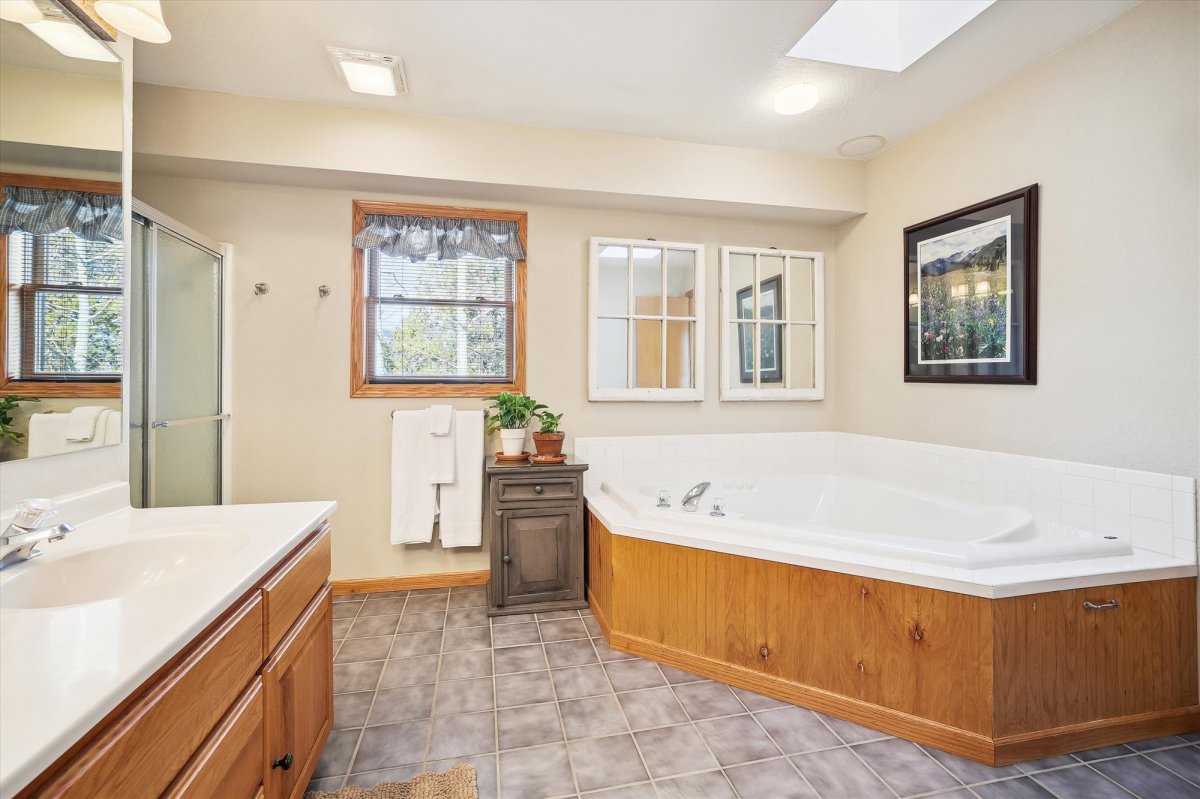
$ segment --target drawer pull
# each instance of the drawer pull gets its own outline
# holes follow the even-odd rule
[[[1082,606],[1084,610],[1092,611],[1099,610],[1107,610],[1119,608],[1119,603],[1117,599],[1110,599],[1099,604],[1088,601],[1083,602]]]
[[[536,485],[533,490],[535,494],[541,495],[544,491],[543,485]]]
[[[291,767],[293,763],[293,755],[289,752],[284,757],[274,760],[271,765],[272,769],[279,768],[287,772]]]
[[[502,562],[506,564],[511,564],[511,558],[509,555],[505,555],[503,556],[502,557]]]

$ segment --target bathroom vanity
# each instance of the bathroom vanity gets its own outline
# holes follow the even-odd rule
[[[298,799],[303,793],[332,726],[332,607],[329,581],[331,542],[327,519],[334,503],[291,504],[124,510],[84,524],[66,541],[45,546],[42,557],[0,574],[0,656],[5,674],[27,675],[10,681],[0,698],[0,720],[4,727],[2,797],[227,797],[231,799]],[[54,585],[82,565],[104,564],[113,551],[136,564],[127,571],[114,564],[108,571],[110,587],[79,574],[77,593]],[[171,559],[159,559],[160,548],[178,553]]]

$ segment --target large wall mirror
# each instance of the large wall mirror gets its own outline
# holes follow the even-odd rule
[[[123,100],[122,65],[110,48],[52,4],[39,1],[45,20],[29,25],[0,21],[0,275],[3,303],[0,307],[0,462],[53,455],[120,443],[124,427],[121,412],[124,270],[122,187]]]

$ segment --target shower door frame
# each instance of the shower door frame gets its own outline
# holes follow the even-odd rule
[[[220,259],[220,301],[218,305],[218,324],[220,331],[220,405],[219,414],[171,422],[152,419],[155,403],[154,367],[157,314],[154,301],[156,293],[155,269],[147,270],[143,287],[145,318],[136,322],[142,326],[144,336],[143,351],[145,361],[141,366],[143,374],[142,418],[136,422],[143,425],[142,471],[143,507],[155,507],[155,440],[157,429],[166,425],[216,421],[221,422],[219,444],[219,504],[229,504],[232,500],[233,467],[232,462],[233,429],[232,288],[234,248],[231,244],[212,239],[140,200],[133,198],[131,211],[152,224],[153,229],[161,228]],[[157,232],[147,243],[149,260],[157,269]],[[135,268],[145,268],[144,263]]]

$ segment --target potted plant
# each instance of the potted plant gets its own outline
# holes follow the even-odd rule
[[[507,456],[518,456],[524,453],[524,442],[530,421],[546,406],[538,403],[532,398],[521,394],[507,392],[503,392],[492,398],[493,405],[488,409],[488,434],[499,431],[502,453]]]
[[[0,438],[15,443],[20,443],[26,436],[22,433],[12,427],[14,419],[13,413],[17,410],[19,403],[26,402],[41,402],[38,398],[11,395],[0,398]]]
[[[556,414],[542,411],[538,416],[540,423],[540,430],[532,434],[538,456],[552,456],[556,457],[561,455],[565,434],[559,431],[559,426],[564,413]]]

